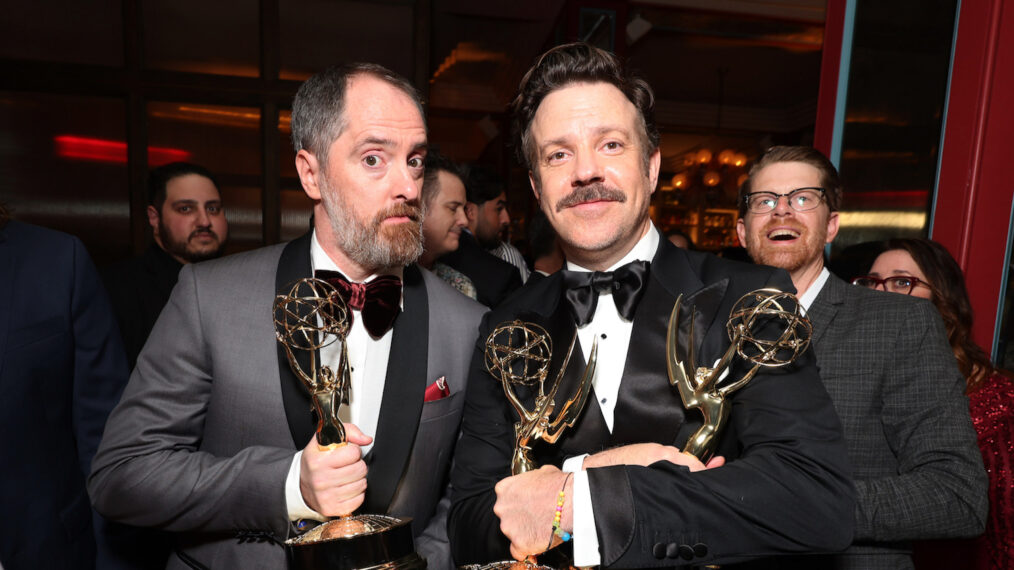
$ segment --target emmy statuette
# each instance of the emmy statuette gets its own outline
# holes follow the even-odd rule
[[[312,407],[317,419],[315,438],[318,446],[323,452],[347,445],[344,427],[338,415],[340,406],[349,402],[350,375],[346,341],[350,321],[348,307],[332,285],[320,279],[306,278],[293,283],[287,295],[278,295],[272,308],[277,340],[282,344],[292,371],[302,382],[310,394]],[[409,519],[401,519],[385,515],[354,515],[349,513],[326,522],[295,538],[286,541],[289,567],[295,570],[326,569],[350,570],[355,569],[412,570],[426,568],[426,561],[415,552]],[[319,362],[318,349],[339,342],[339,362],[336,371]],[[307,355],[309,365],[304,369],[298,356],[301,352]]]

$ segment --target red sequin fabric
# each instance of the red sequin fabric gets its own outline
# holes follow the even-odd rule
[[[984,381],[980,389],[969,396],[971,416],[978,436],[978,442],[989,479],[989,511],[984,535],[976,539],[960,540],[925,541],[915,544],[914,559],[917,570],[957,569],[982,570],[1014,570],[1014,381],[999,374]]]
[[[979,562],[989,562],[979,567],[994,569],[1014,569],[1014,382],[1005,377],[997,375],[985,381],[982,387],[970,396],[970,409],[985,467],[989,476],[989,512],[985,535],[977,541]]]

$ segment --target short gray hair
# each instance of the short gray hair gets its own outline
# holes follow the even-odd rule
[[[359,75],[369,75],[386,82],[408,95],[417,106],[421,116],[425,117],[421,97],[417,89],[404,77],[378,64],[368,63],[352,63],[331,67],[307,79],[300,87],[293,101],[291,120],[291,136],[295,152],[306,149],[316,155],[322,166],[326,165],[329,146],[342,134],[347,123],[344,113],[346,91],[351,79]]]

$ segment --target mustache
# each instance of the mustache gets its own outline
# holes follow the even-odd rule
[[[387,218],[394,217],[406,217],[410,219],[414,222],[420,222],[423,216],[423,211],[418,201],[412,201],[408,202],[403,202],[395,204],[383,210],[376,215],[374,221],[378,225]]]
[[[215,238],[217,241],[220,237],[209,227],[202,227],[196,229],[189,235],[188,240],[195,238],[201,235],[208,235]]]
[[[555,206],[557,212],[569,207],[575,206],[583,203],[598,200],[607,200],[619,202],[626,202],[626,196],[618,189],[607,186],[603,183],[597,182],[589,185],[580,187],[576,189],[569,194],[558,200]]]

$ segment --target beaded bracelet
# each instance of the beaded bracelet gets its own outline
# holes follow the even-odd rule
[[[558,494],[553,521],[553,530],[550,539],[550,548],[552,547],[553,537],[557,536],[564,542],[570,541],[572,537],[571,533],[566,532],[560,528],[562,517],[562,513],[565,502],[565,492],[566,484],[573,473],[568,473]]]

